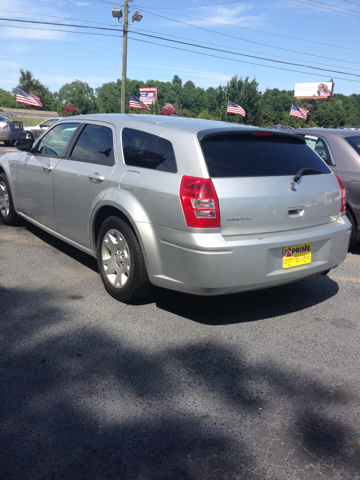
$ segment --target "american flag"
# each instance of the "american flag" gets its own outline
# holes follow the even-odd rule
[[[142,102],[136,97],[133,95],[129,94],[130,98],[130,108],[132,108],[150,110],[150,109],[147,105]]]
[[[294,104],[293,103],[291,108],[290,115],[291,116],[297,117],[303,119],[305,119],[306,120],[308,112],[309,111],[304,108],[302,108]]]
[[[40,97],[39,97],[28,91],[24,90],[19,87],[16,87],[16,102],[34,106],[37,107],[43,107],[43,105],[40,100]]]
[[[240,105],[228,100],[227,112],[230,113],[241,115],[242,115],[244,118],[246,114],[245,111]]]

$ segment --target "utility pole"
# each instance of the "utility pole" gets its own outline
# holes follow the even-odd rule
[[[119,23],[123,23],[123,44],[122,67],[122,73],[121,96],[121,113],[125,113],[126,107],[126,81],[127,59],[127,43],[128,25],[132,25],[135,21],[139,22],[144,17],[140,12],[136,11],[132,18],[133,22],[129,24],[128,19],[129,1],[131,2],[134,0],[124,0],[124,21],[121,21],[122,15],[122,8],[112,8],[112,16],[118,19]]]
[[[124,0],[124,10],[123,33],[123,42],[122,65],[122,73],[121,96],[121,113],[125,114],[126,106],[126,80],[127,58],[127,44],[128,22],[128,0]]]

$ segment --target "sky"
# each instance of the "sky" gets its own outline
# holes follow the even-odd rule
[[[185,82],[190,81],[203,88],[223,86],[235,75],[257,81],[261,92],[267,89],[294,90],[296,83],[335,82],[334,92],[346,95],[360,94],[360,0],[135,0],[129,1],[130,19],[137,10],[143,14],[142,20],[129,26],[127,68],[127,78],[146,81],[150,80],[171,81],[176,74]],[[122,3],[106,0],[0,0],[0,88],[10,91],[18,84],[20,69],[28,70],[54,93],[65,84],[78,80],[86,82],[94,89],[122,77],[122,24],[112,17],[112,8],[122,8]],[[18,21],[58,23],[62,26],[20,22]],[[73,27],[69,25],[87,26],[92,28]]]

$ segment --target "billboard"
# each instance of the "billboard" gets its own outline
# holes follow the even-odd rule
[[[139,91],[139,99],[142,103],[146,104],[150,104],[155,103],[155,102],[157,98],[157,88],[140,88]]]
[[[294,94],[295,98],[317,99],[326,99],[331,97],[333,93],[334,83],[335,82],[329,81],[328,82],[310,83],[295,84],[295,92]]]

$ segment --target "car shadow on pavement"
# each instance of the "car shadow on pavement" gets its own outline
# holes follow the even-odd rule
[[[157,307],[196,322],[208,325],[223,325],[261,320],[297,312],[319,304],[336,295],[339,290],[338,284],[327,276],[316,275],[290,284],[267,289],[222,296],[210,297],[203,297],[159,289],[155,294],[155,302]]]
[[[47,290],[9,289],[0,292],[0,335],[1,341],[0,364],[0,479],[43,479],[182,480],[240,478],[244,480],[337,478],[353,480],[359,477],[360,465],[355,427],[357,419],[352,417],[356,400],[345,385],[342,391],[298,364],[277,362],[266,358],[250,359],[243,354],[242,345],[221,344],[215,340],[202,341],[195,337],[191,343],[168,341],[165,335],[156,349],[138,343],[135,332],[128,342],[121,334],[121,324],[117,334],[99,321],[87,326],[88,318],[81,324],[60,294]]]

